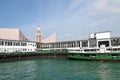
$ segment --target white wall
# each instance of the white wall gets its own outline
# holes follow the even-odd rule
[[[101,39],[110,38],[111,36],[110,37],[110,32],[102,32],[104,33],[100,32],[102,33],[96,33],[96,39]]]
[[[91,38],[95,38],[95,34],[91,34],[90,37]]]
[[[27,52],[34,52],[35,51],[37,47],[36,48],[36,43],[34,42],[27,42]]]
[[[5,53],[10,52],[34,52],[35,51],[37,47],[36,48],[36,43],[34,42],[25,42],[28,44],[25,46],[12,46],[14,45],[8,46],[4,45],[0,45],[0,52],[7,52]]]

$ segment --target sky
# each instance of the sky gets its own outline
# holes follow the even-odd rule
[[[42,39],[43,39],[55,32],[56,32],[57,37],[57,41],[75,40],[84,39],[88,39],[90,34],[93,33],[98,32],[111,31],[112,36],[120,36],[120,0],[0,0],[0,27],[3,28],[20,28],[27,38],[31,40],[35,40],[35,36],[37,27],[40,27]]]

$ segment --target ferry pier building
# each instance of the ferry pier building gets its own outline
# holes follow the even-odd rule
[[[97,32],[93,34],[90,35],[89,39],[81,40],[65,41],[58,42],[44,43],[37,43],[37,48],[40,50],[55,50],[62,49],[66,49],[70,51],[74,51],[75,50],[79,51],[80,49],[80,51],[89,52],[101,52],[101,53],[103,52],[120,51],[120,37],[111,37],[111,33],[110,31],[107,31],[103,32]]]

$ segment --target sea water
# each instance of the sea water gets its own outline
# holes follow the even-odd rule
[[[81,61],[77,60],[59,59],[36,59],[34,60],[17,61],[11,62],[4,62],[0,63],[0,80],[119,80],[120,78],[120,63],[118,62],[103,62],[95,61],[97,62],[89,61]]]

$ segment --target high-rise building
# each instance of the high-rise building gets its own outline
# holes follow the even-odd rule
[[[26,37],[19,28],[0,28],[0,39],[14,40],[23,40],[21,41],[25,40],[28,40]]]
[[[41,42],[41,39],[40,28],[37,28],[36,35],[36,40],[34,41],[38,42]]]

